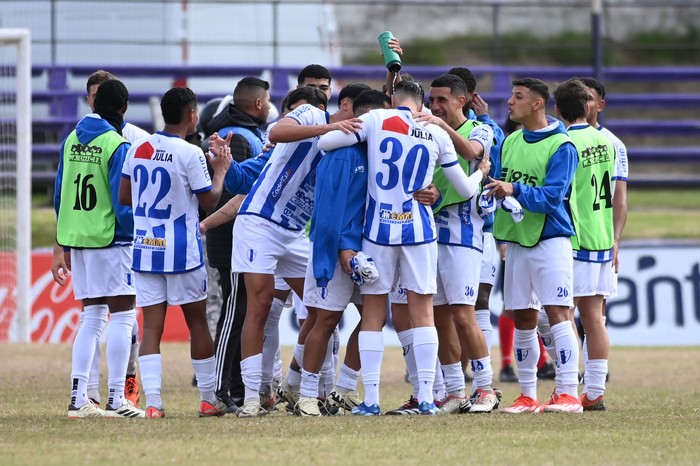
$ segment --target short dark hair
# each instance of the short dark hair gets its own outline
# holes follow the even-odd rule
[[[534,78],[527,77],[513,80],[512,83],[513,86],[520,86],[525,87],[534,92],[543,98],[545,105],[548,104],[550,98],[548,86],[541,80]]]
[[[579,79],[585,86],[595,90],[598,95],[601,99],[604,99],[606,95],[605,87],[600,81],[592,77],[583,77]]]
[[[326,109],[328,103],[327,96],[321,91],[319,89],[307,86],[303,86],[290,92],[287,97],[287,107],[290,107],[301,100],[306,100],[308,104],[318,108],[322,104]]]
[[[343,99],[348,98],[354,101],[363,91],[370,90],[371,87],[363,83],[355,82],[347,85],[342,88],[338,96],[338,106]]]
[[[121,81],[114,79],[110,79],[100,84],[97,91],[95,101],[95,110],[98,114],[100,110],[104,110],[117,112],[122,110],[128,105],[129,95],[127,88]]]
[[[387,104],[390,105],[390,99],[388,95],[383,92],[376,90],[371,89],[361,92],[353,101],[353,111],[356,116],[359,109],[367,109],[384,108]]]
[[[306,78],[327,79],[331,82],[332,78],[330,73],[327,68],[317,64],[312,64],[303,68],[299,73],[297,77],[297,82],[300,86]]]
[[[476,90],[477,81],[474,75],[468,68],[462,67],[455,67],[450,69],[447,74],[458,76],[464,83],[467,89],[467,93],[472,93]]]
[[[431,83],[431,87],[446,87],[450,89],[452,95],[458,97],[463,95],[466,96],[468,90],[464,82],[461,78],[456,75],[452,74],[444,74],[434,79]]]
[[[568,122],[572,122],[580,118],[586,117],[587,107],[587,103],[589,95],[581,81],[577,78],[572,78],[558,85],[553,92],[555,103],[562,118]]]
[[[180,124],[186,111],[197,105],[197,99],[196,95],[191,89],[184,87],[175,87],[167,91],[162,97],[160,105],[163,118],[165,123],[175,125]]]
[[[90,87],[96,84],[100,84],[108,80],[115,79],[117,78],[110,72],[103,70],[98,70],[91,74],[88,78],[86,86],[86,89],[89,95]]]
[[[245,109],[250,108],[255,101],[257,94],[260,90],[265,91],[270,90],[270,83],[261,79],[248,76],[240,80],[233,91],[233,105]]]
[[[423,88],[419,82],[402,80],[395,85],[394,92],[394,96],[399,96],[401,95],[413,98],[418,103],[423,104],[424,100],[424,92]]]

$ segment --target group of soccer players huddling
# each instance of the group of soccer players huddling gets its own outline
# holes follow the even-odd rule
[[[96,165],[94,160],[76,155],[75,145],[96,146],[78,130],[65,145],[57,184],[58,244],[70,248],[74,280],[83,274],[83,288],[90,288],[92,257],[76,269],[75,255],[116,248],[107,226],[102,238],[88,240],[75,236],[86,226],[71,227],[78,220],[102,225],[116,199],[132,210],[133,256],[123,258],[135,287],[136,305],[143,307],[144,332],[139,359],[146,411],[123,399],[123,356],[113,375],[110,361],[110,402],[103,412],[86,393],[87,373],[108,307],[96,312],[90,299],[105,298],[114,318],[134,309],[124,302],[112,309],[113,292],[76,290],[76,298],[84,300],[84,320],[75,343],[91,357],[73,355],[73,391],[68,417],[162,417],[160,339],[167,305],[181,305],[191,332],[192,361],[201,395],[200,416],[215,416],[231,411],[214,393],[214,353],[205,318],[206,283],[197,207],[212,210],[224,188],[236,196],[201,223],[202,232],[235,218],[230,272],[243,275],[248,304],[241,334],[241,377],[246,390],[242,405],[234,411],[238,417],[263,417],[284,400],[292,413],[303,417],[342,413],[366,416],[381,415],[379,392],[387,305],[400,341],[413,393],[403,406],[383,414],[487,413],[499,407],[501,392],[494,389],[490,352],[492,333],[488,300],[498,261],[496,241],[505,244],[504,309],[515,311],[514,352],[522,394],[503,413],[603,411],[608,345],[603,302],[615,289],[619,238],[624,224],[624,209],[615,209],[615,185],[627,177],[625,147],[596,121],[606,96],[602,84],[593,78],[571,78],[553,90],[557,119],[545,115],[550,96],[546,83],[534,78],[515,79],[508,105],[509,118],[523,127],[506,137],[488,115],[488,106],[475,91],[476,80],[469,70],[458,67],[432,80],[428,93],[413,78],[390,71],[383,92],[355,82],[340,90],[337,113],[327,113],[332,78],[325,67],[310,65],[317,74],[287,95],[282,105],[283,118],[268,127],[266,148],[255,158],[232,162],[230,138],[212,134],[206,155],[183,140],[197,124],[196,96],[188,89],[170,89],[162,99],[165,130],[139,140],[103,167],[108,173],[95,198],[106,203],[90,210],[83,165]],[[290,288],[304,313],[292,363],[283,380],[274,372],[280,338],[272,338]],[[537,397],[538,333],[556,365],[556,389],[543,404]],[[362,317],[349,339],[343,363],[338,362],[338,323],[349,304],[354,304]],[[576,307],[584,328],[584,393],[578,394],[579,343],[572,317]],[[111,106],[103,83],[97,91],[101,106],[91,118],[108,124],[120,105]],[[120,188],[115,198],[111,170],[119,162]],[[117,226],[128,227],[129,220],[113,208]],[[54,255],[54,273],[67,266],[58,253]],[[468,365],[473,373],[472,387],[467,388],[464,375]],[[364,388],[364,400],[357,393],[360,374]],[[114,138],[107,153],[122,145]]]

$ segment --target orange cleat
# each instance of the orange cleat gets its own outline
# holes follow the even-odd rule
[[[601,395],[593,400],[591,400],[587,397],[587,393],[584,392],[579,399],[584,411],[602,411],[606,410],[604,399],[604,395]]]
[[[146,408],[145,414],[146,418],[156,419],[165,417],[165,413],[164,409],[154,408],[156,407],[150,406]]]
[[[538,412],[547,412],[570,413],[582,413],[583,409],[582,405],[578,398],[572,396],[567,394],[558,394],[554,392],[547,402],[539,408]]]
[[[139,384],[137,380],[135,375],[127,375],[125,383],[124,395],[133,405],[137,407],[140,399]]]
[[[539,400],[534,399],[521,394],[510,407],[508,407],[501,409],[501,412],[509,414],[513,414],[532,413],[536,412],[539,406]]]
[[[226,413],[227,408],[223,403],[218,400],[213,404],[207,401],[201,401],[198,413],[199,417],[213,417],[222,416]]]

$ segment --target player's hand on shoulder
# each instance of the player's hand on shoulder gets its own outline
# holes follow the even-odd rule
[[[428,206],[432,206],[440,197],[440,193],[436,186],[432,183],[427,187],[416,192],[412,195],[416,201],[420,203]]]
[[[335,130],[339,130],[347,134],[353,133],[359,131],[361,127],[362,120],[358,118],[352,118],[340,121],[329,125],[329,131]]]
[[[443,120],[433,115],[426,113],[420,112],[416,112],[412,114],[413,120],[417,123],[421,123],[425,126],[430,124],[434,124],[442,127]]]
[[[262,147],[261,154],[264,153],[266,153],[272,150],[276,145],[277,144],[273,143],[270,142],[266,144]],[[260,154],[255,154],[255,156],[259,155]]]

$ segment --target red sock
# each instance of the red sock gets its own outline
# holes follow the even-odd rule
[[[538,340],[540,348],[540,357],[537,363],[537,368],[539,369],[543,367],[548,361],[548,354],[546,349],[540,336],[538,334]]]
[[[512,365],[513,361],[514,330],[514,319],[511,317],[507,317],[501,314],[498,320],[498,328],[501,354],[502,366],[508,365]]]

